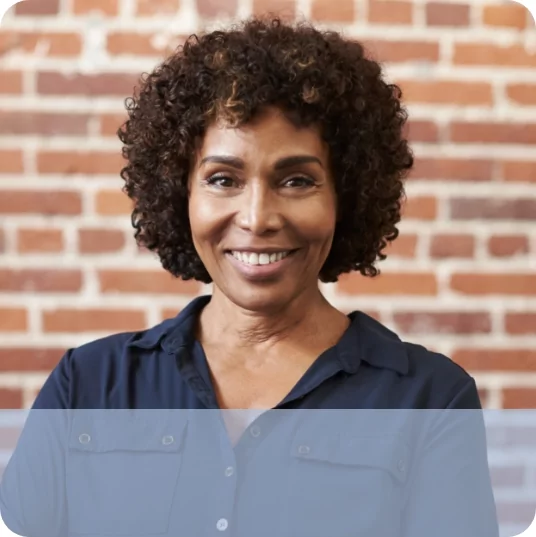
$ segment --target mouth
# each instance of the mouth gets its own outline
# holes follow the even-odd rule
[[[251,266],[265,266],[277,263],[296,252],[296,248],[291,250],[287,250],[275,252],[247,252],[234,250],[230,250],[226,252],[234,258],[244,264]]]
[[[247,252],[232,250],[225,251],[225,253],[231,263],[243,277],[249,280],[254,281],[273,278],[281,275],[293,261],[296,253],[300,249],[293,249],[284,251],[272,252]]]

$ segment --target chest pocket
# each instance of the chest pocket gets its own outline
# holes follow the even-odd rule
[[[330,535],[344,536],[379,537],[395,535],[399,527],[400,509],[407,480],[410,461],[410,446],[397,434],[379,434],[369,435],[352,432],[323,433],[322,429],[312,432],[298,431],[291,447],[291,466],[289,474],[287,523],[290,535],[294,537],[310,537]]]
[[[66,484],[70,532],[74,534],[97,535],[157,535],[167,532],[174,494],[182,463],[182,451],[187,421],[183,414],[157,411],[78,411],[74,414],[69,439],[66,466]]]

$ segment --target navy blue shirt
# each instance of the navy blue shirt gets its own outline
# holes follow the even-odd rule
[[[194,331],[200,310],[210,301],[211,296],[202,296],[193,300],[177,317],[142,332],[116,334],[68,351],[45,384],[35,403],[35,408],[92,409],[214,409],[218,408],[202,346],[195,340]],[[351,324],[337,344],[322,354],[293,389],[277,407],[283,409],[410,409],[481,408],[474,380],[458,365],[446,357],[429,351],[419,345],[402,342],[399,337],[371,317],[357,311],[350,314]]]
[[[197,297],[176,317],[144,331],[112,335],[68,351],[47,380],[37,398],[13,456],[5,471],[0,492],[0,510],[5,524],[16,533],[30,537],[81,535],[284,537],[420,537],[439,536],[496,537],[498,533],[486,455],[486,437],[475,379],[448,358],[415,344],[402,342],[397,335],[361,311],[350,313],[351,324],[336,345],[322,353],[283,401],[251,422],[235,445],[229,439],[219,410],[203,349],[194,336],[198,315],[211,296]]]

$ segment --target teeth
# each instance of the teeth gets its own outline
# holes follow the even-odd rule
[[[259,253],[261,254],[233,251],[230,253],[237,259],[242,262],[246,264],[253,265],[265,265],[279,261],[288,255],[290,253],[288,251],[269,254],[270,253]]]

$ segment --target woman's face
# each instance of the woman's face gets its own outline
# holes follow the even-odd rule
[[[318,290],[318,276],[331,248],[336,219],[336,196],[328,165],[329,159],[328,149],[315,128],[296,129],[277,109],[270,108],[247,126],[236,129],[215,124],[209,128],[199,149],[190,177],[189,215],[194,245],[214,283],[232,302],[247,310],[266,311],[279,308],[305,294]]]

